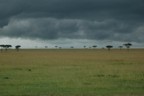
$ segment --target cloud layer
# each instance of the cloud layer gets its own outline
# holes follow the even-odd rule
[[[23,38],[36,39],[36,38],[44,40],[51,40],[63,38],[66,39],[77,39],[100,40],[106,40],[122,41],[132,42],[130,41],[137,42],[144,42],[143,36],[144,34],[143,29],[144,31],[144,1],[142,0],[0,0],[0,36],[2,37]]]

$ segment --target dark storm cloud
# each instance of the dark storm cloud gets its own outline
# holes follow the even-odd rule
[[[89,19],[91,18],[96,19],[95,17],[103,18],[101,19],[110,18],[117,18],[115,17],[122,18],[128,18],[130,15],[132,19],[133,18],[137,16],[139,17],[143,17],[141,16],[144,15],[143,11],[144,9],[144,1],[142,0],[0,0],[0,9],[1,17],[5,17],[9,18],[9,17],[21,15],[19,16],[23,17],[27,16],[34,17],[45,17],[50,16],[48,17],[63,18],[85,18]],[[134,18],[137,19],[139,18]]]
[[[81,39],[88,39],[105,40],[103,39],[120,40],[133,41],[144,42],[144,39],[142,39],[141,35],[144,35],[142,31],[144,27],[144,1],[142,0],[0,0],[0,34],[1,36],[16,37],[29,38],[52,39],[64,38]]]

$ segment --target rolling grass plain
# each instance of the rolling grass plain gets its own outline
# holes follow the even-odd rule
[[[30,50],[20,50],[18,53],[14,50],[9,50],[5,52],[0,53],[0,96],[144,96],[144,49],[131,49],[130,51],[124,50],[113,50],[109,51],[102,49],[56,49]]]

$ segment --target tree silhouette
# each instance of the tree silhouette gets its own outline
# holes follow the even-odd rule
[[[55,46],[56,50],[58,47],[59,46]]]
[[[18,51],[20,50],[18,49],[22,46],[18,45],[14,47],[16,48],[15,49]]]
[[[83,47],[86,48],[85,44]]]
[[[98,46],[96,45],[91,46],[94,48],[95,48]]]
[[[113,49],[113,46],[112,45],[107,45],[106,47],[108,50],[109,52],[112,47]]]
[[[7,52],[8,48],[12,47],[12,45],[3,45],[3,46]]]
[[[74,49],[74,47],[72,46],[69,48]]]
[[[132,45],[131,43],[128,43],[124,44],[125,47],[129,50]]]

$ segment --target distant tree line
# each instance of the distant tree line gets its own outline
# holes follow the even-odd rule
[[[127,48],[128,51],[132,45],[131,43],[126,43],[120,46],[117,47],[121,50],[124,46],[125,47]],[[88,46],[84,45],[83,48],[86,49],[93,49],[91,48],[95,49],[99,46],[96,45]],[[101,49],[106,49],[104,48],[108,49],[109,52],[114,46],[112,45],[107,45]],[[54,45],[55,49],[61,49],[63,48],[56,45],[55,47]],[[75,47],[73,46],[68,47],[71,49],[75,49]],[[45,48],[48,48],[48,46],[45,46]]]
[[[2,53],[3,50],[7,51],[8,49],[12,47],[12,45],[6,44],[7,45],[2,44],[1,46],[0,44],[1,49],[0,49]],[[19,50],[19,49],[21,46],[20,45],[16,45],[15,48],[18,52]]]
[[[128,51],[132,45],[131,43],[126,43],[124,44],[123,44],[127,49]],[[106,47],[110,52],[111,47],[112,48],[114,47],[111,45],[107,45]],[[123,46],[119,46],[120,50],[124,47]]]
[[[124,46],[125,47],[127,48],[128,51],[132,45],[131,43],[126,43],[120,46],[117,47],[121,50]],[[85,44],[83,47],[84,49],[89,48],[94,48],[94,49],[98,47],[97,45],[94,45],[90,47],[87,47]],[[113,47],[113,45],[106,45],[105,48],[102,49],[104,49],[107,48],[109,52]]]
[[[12,45],[6,44],[7,45],[3,44],[1,46],[0,44],[0,49],[1,53],[3,50],[7,51],[8,49],[12,47]],[[120,46],[117,47],[121,50],[123,47],[126,47],[128,51],[129,51],[129,50],[132,45],[131,43],[126,43]],[[83,47],[84,49],[88,48],[92,48],[95,49],[99,46],[95,45],[94,45],[90,47],[89,47],[85,45]],[[102,49],[104,49],[107,48],[109,52],[113,47],[113,45],[106,45],[105,48]],[[20,45],[16,45],[15,47],[16,51],[19,51],[20,47],[22,46]],[[62,47],[57,46],[53,46],[57,49],[62,49]],[[74,49],[74,46],[70,46],[71,49]],[[45,48],[48,48],[48,46],[45,46]]]

